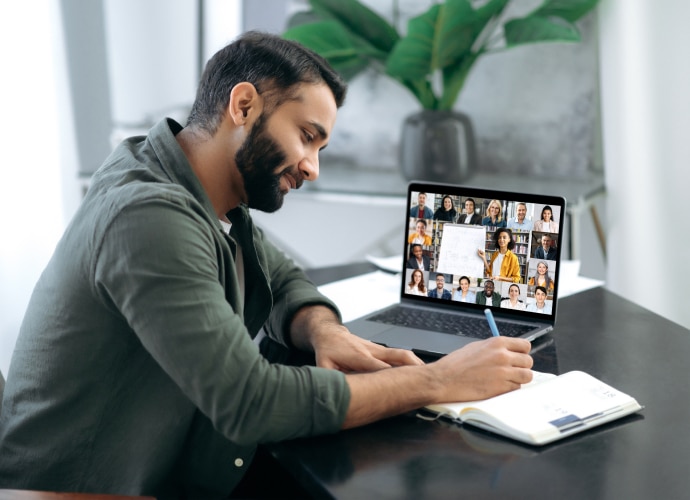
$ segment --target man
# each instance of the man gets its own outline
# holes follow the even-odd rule
[[[525,203],[519,202],[516,207],[516,217],[509,219],[507,227],[514,230],[527,231],[531,231],[533,226],[533,222],[526,218],[527,208]]]
[[[408,238],[408,243],[413,244],[417,244],[425,246],[429,246],[433,243],[430,235],[426,234],[427,225],[425,219],[419,219],[416,223],[416,233],[412,233]]]
[[[425,206],[427,194],[421,191],[418,195],[418,204],[412,207],[410,211],[410,218],[427,219],[433,219],[433,211],[429,207]]]
[[[458,216],[457,223],[462,224],[477,225],[481,225],[482,221],[482,215],[475,213],[475,202],[473,198],[466,198],[464,205],[464,213]]]
[[[499,307],[501,302],[501,295],[494,291],[494,282],[491,280],[484,280],[484,290],[477,293],[476,296],[476,303],[482,305],[486,305],[490,302],[492,307]]]
[[[548,234],[543,234],[541,238],[541,246],[538,247],[535,253],[535,258],[539,259],[548,260],[555,260],[557,251],[556,248],[552,248],[552,237]]]
[[[430,271],[430,258],[423,254],[422,244],[417,243],[412,245],[412,256],[408,260],[406,266],[409,269],[420,269],[424,271]]]
[[[436,402],[480,399],[511,390],[531,380],[529,343],[505,338],[469,346],[426,366],[410,352],[384,348],[355,337],[341,324],[335,306],[319,293],[300,270],[252,224],[248,207],[274,212],[288,192],[319,176],[318,153],[328,142],[346,87],[321,58],[295,43],[270,35],[249,32],[217,53],[207,64],[186,127],[166,118],[152,128],[147,136],[124,140],[93,177],[92,184],[34,290],[19,336],[7,380],[0,419],[0,488],[199,498],[229,496],[246,471],[258,443],[335,432]],[[263,326],[270,338],[294,351],[313,352],[317,367],[270,364],[252,340]]]
[[[445,277],[442,273],[437,274],[435,279],[436,283],[436,288],[428,292],[428,297],[441,299],[446,300],[451,300],[452,295],[450,291],[445,288]]]

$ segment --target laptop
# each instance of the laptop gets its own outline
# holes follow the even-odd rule
[[[560,266],[567,201],[562,197],[412,181],[408,186],[405,212],[400,214],[406,223],[401,242],[404,256],[400,269],[400,299],[398,303],[347,323],[347,327],[356,335],[388,347],[404,348],[425,354],[444,355],[469,343],[492,336],[484,311],[488,308],[493,312],[500,334],[533,340],[552,330],[556,320]]]

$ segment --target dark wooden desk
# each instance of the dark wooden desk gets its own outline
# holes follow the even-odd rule
[[[310,494],[317,498],[361,499],[366,498],[496,498],[613,499],[684,499],[690,497],[690,388],[687,375],[690,356],[690,331],[600,288],[562,299],[556,329],[535,347],[535,369],[560,373],[576,369],[587,371],[636,398],[645,408],[642,413],[542,448],[529,447],[468,427],[464,428],[444,421],[424,421],[410,414],[329,436],[295,440],[271,447],[271,453]],[[312,275],[316,281],[335,278],[320,271]]]

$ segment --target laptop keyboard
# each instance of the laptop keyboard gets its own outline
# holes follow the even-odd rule
[[[402,307],[394,307],[370,318],[368,320],[387,324],[434,331],[477,338],[486,338],[492,336],[486,319],[417,309]],[[500,333],[504,336],[517,337],[533,329],[533,326],[516,324],[497,320],[496,322]]]

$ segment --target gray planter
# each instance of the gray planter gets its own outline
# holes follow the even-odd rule
[[[407,180],[421,180],[451,183],[461,183],[471,176],[476,170],[475,138],[471,121],[467,115],[454,111],[443,111],[423,110],[407,117],[403,124],[400,147],[400,163],[402,174]]]

